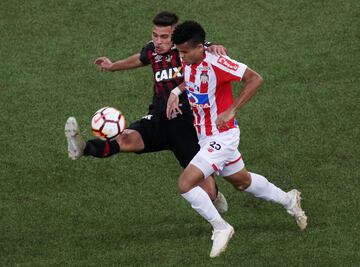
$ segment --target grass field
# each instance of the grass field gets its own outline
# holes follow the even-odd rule
[[[360,52],[360,2],[355,0],[305,1],[193,1],[188,3],[179,1],[90,1],[1,0],[0,5],[0,128],[0,266],[110,266],[360,266],[359,220],[360,138],[359,112]],[[226,195],[230,208],[225,217],[237,230],[225,254],[215,260],[208,257],[211,246],[211,227],[189,207],[177,192],[177,178],[181,170],[172,154],[165,152],[143,155],[121,154],[108,159],[83,158],[77,161],[68,160],[63,129],[67,116],[75,115],[83,129],[89,129],[91,113],[103,106],[114,106],[121,109],[130,123],[145,115],[152,96],[152,76],[149,68],[117,73],[99,73],[92,62],[96,57],[105,55],[115,60],[139,51],[150,38],[152,16],[163,9],[175,11],[183,19],[197,19],[208,32],[207,39],[227,46],[230,56],[249,65],[263,76],[265,83],[257,95],[238,114],[242,133],[240,148],[249,169],[267,176],[273,182],[286,190],[296,187],[303,192],[303,206],[309,218],[309,228],[301,233],[292,218],[280,207],[233,190],[230,185],[218,178],[221,191]]]

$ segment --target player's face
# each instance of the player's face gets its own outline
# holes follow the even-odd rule
[[[173,44],[171,38],[172,33],[173,31],[173,27],[171,26],[158,26],[154,25],[153,27],[152,36],[152,40],[154,44],[156,53],[161,54],[167,53],[171,48]]]
[[[176,45],[177,48],[180,54],[180,57],[188,64],[193,64],[200,63],[202,60],[203,59],[204,47],[202,44],[199,44],[194,47],[188,44],[188,42],[184,42],[186,43]]]

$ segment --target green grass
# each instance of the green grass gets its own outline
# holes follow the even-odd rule
[[[0,4],[1,59],[0,70],[0,153],[0,266],[47,266],[52,265],[99,266],[360,266],[358,192],[360,175],[359,112],[360,5],[358,1],[237,1],[196,1],[192,2],[166,1],[19,1],[2,0]],[[82,127],[88,129],[91,114],[102,106],[117,106],[124,112],[128,122],[136,120],[145,114],[152,95],[151,69],[146,68],[120,73],[99,73],[91,63],[96,57],[105,55],[115,60],[139,51],[150,38],[152,16],[164,8],[174,11],[183,19],[195,19],[202,23],[208,34],[207,40],[226,45],[231,56],[247,64],[261,74],[265,80],[263,88],[238,114],[242,132],[240,148],[249,169],[267,176],[273,182],[286,190],[296,187],[303,192],[303,206],[309,218],[309,229],[299,232],[294,222],[281,207],[256,199],[248,194],[235,192],[229,184],[218,178],[218,183],[228,199],[230,210],[224,217],[236,227],[236,234],[222,257],[213,260],[209,258],[211,228],[185,202],[177,193],[177,178],[181,170],[172,154],[167,152],[144,155],[122,154],[103,160],[92,158],[71,161],[67,157],[63,127],[67,116],[75,115]],[[235,85],[236,93],[241,86]]]

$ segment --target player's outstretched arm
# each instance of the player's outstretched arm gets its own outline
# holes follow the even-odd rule
[[[225,111],[219,115],[216,121],[216,124],[219,129],[227,126],[227,122],[233,118],[236,114],[237,110],[242,107],[246,103],[247,103],[256,92],[261,85],[262,85],[263,81],[262,77],[256,72],[249,68],[247,68],[242,78],[244,85],[239,95],[235,100],[233,104]]]
[[[117,71],[130,69],[139,67],[143,66],[143,64],[140,60],[140,54],[138,53],[124,59],[114,62],[112,62],[109,58],[105,57],[101,57],[97,58],[94,62],[94,64],[98,65],[102,71]]]

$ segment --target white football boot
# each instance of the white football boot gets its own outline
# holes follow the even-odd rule
[[[213,204],[218,211],[218,212],[222,214],[228,211],[228,204],[226,199],[224,195],[223,195],[219,190],[216,198],[213,202]]]
[[[75,118],[73,117],[69,117],[66,122],[65,125],[65,135],[67,140],[68,148],[68,152],[69,158],[73,159],[71,160],[76,160],[80,158],[83,154],[85,147],[86,144],[80,132],[78,124]]]
[[[290,208],[287,209],[287,212],[294,217],[297,223],[298,227],[302,230],[304,230],[307,226],[307,217],[301,207],[301,196],[300,198],[301,192],[297,191],[299,190],[294,189],[286,193],[291,199],[291,204]]]
[[[213,233],[212,237],[213,243],[210,255],[211,258],[218,257],[221,253],[225,251],[228,243],[231,238],[235,232],[233,227],[229,224],[227,224],[227,228],[223,230],[214,230]]]

